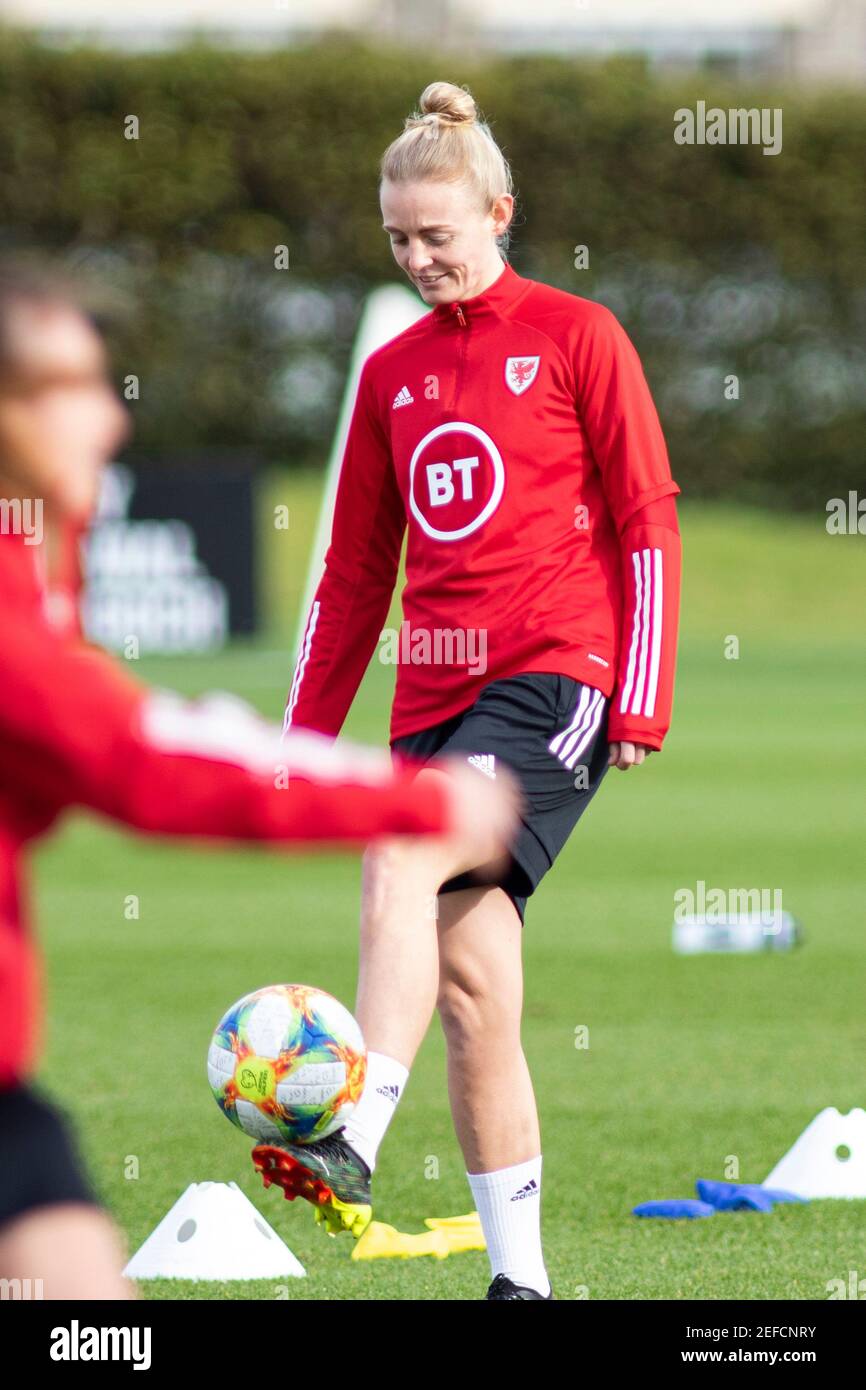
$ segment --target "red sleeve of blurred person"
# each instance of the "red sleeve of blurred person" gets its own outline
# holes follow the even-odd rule
[[[420,798],[414,785],[415,767],[394,767],[387,752],[339,746],[318,735],[296,733],[280,741],[278,729],[231,696],[192,701],[142,686],[114,658],[75,635],[80,625],[74,601],[81,584],[76,533],[69,529],[50,546],[31,545],[20,535],[0,534],[0,1026],[0,1088],[28,1072],[37,1048],[39,1011],[38,956],[28,934],[23,854],[26,844],[45,832],[65,806],[80,805],[147,833],[229,840],[361,845],[380,834],[440,833],[450,828],[452,811],[447,793],[434,785]]]

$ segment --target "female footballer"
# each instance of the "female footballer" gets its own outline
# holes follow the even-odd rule
[[[661,747],[670,722],[678,619],[680,550],[673,481],[659,421],[636,350],[614,315],[602,304],[521,276],[505,259],[514,204],[510,169],[466,89],[435,81],[381,160],[382,221],[398,264],[431,312],[369,356],[363,368],[343,462],[326,565],[309,614],[287,705],[286,725],[337,735],[380,636],[397,576],[403,533],[408,528],[403,634],[391,723],[393,756],[459,754],[485,780],[512,769],[525,802],[506,868],[498,871],[449,845],[384,840],[364,855],[357,1015],[369,1048],[369,1076],[358,1107],[343,1131],[315,1145],[258,1147],[252,1155],[265,1180],[315,1202],[324,1225],[360,1233],[370,1218],[370,1179],[380,1144],[436,1006],[447,1040],[449,1092],[454,1122],[491,1259],[490,1300],[552,1298],[540,1240],[541,1149],[535,1100],[520,1040],[522,996],[521,944],[525,907],[612,765],[624,772]],[[426,767],[417,776],[418,793],[432,789],[442,773]]]

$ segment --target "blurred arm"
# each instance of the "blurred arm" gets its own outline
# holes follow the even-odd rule
[[[438,787],[420,799],[413,785],[415,767],[393,768],[388,752],[333,745],[330,740],[311,734],[293,734],[285,739],[242,702],[225,695],[194,702],[138,685],[105,653],[76,642],[56,641],[46,627],[15,618],[4,620],[0,642],[0,784],[20,807],[31,803],[36,821],[69,805],[82,805],[145,832],[239,840],[360,843],[379,834],[448,831],[451,811]]]

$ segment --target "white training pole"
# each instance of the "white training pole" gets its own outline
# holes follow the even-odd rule
[[[366,301],[353,348],[338,421],[329,457],[325,484],[298,622],[294,651],[299,651],[310,607],[324,568],[324,559],[330,540],[334,504],[347,437],[362,367],[369,355],[430,311],[430,307],[401,285],[382,286],[372,292]]]

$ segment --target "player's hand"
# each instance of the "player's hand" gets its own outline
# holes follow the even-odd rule
[[[609,743],[609,755],[608,766],[626,771],[633,766],[640,766],[648,755],[656,750],[642,744],[637,744],[626,741]]]
[[[445,757],[437,761],[441,771],[447,772],[452,794],[452,833],[468,851],[468,857],[476,863],[485,863],[504,854],[517,828],[521,798],[517,780],[505,766],[497,764],[495,780],[490,778],[458,757]]]

